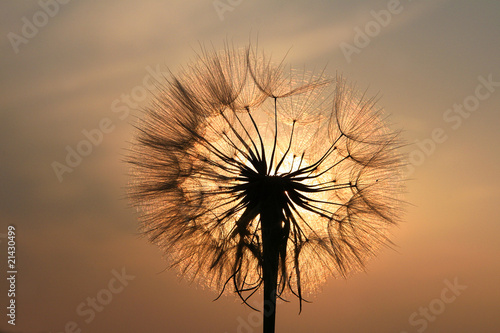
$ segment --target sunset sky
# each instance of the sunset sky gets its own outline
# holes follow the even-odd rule
[[[228,40],[239,46],[258,39],[259,48],[293,66],[322,69],[332,76],[339,72],[360,89],[379,96],[379,102],[408,142],[407,207],[404,222],[392,230],[393,249],[384,249],[367,266],[367,271],[342,280],[331,278],[300,314],[297,300],[277,305],[277,332],[396,333],[430,332],[499,332],[500,268],[500,210],[498,190],[500,183],[500,1],[493,0],[286,1],[242,0],[139,1],[125,0],[81,1],[55,0],[21,1],[8,0],[0,2],[1,51],[0,74],[0,261],[2,276],[6,276],[7,226],[16,227],[16,326],[9,325],[5,311],[9,301],[5,277],[0,284],[0,332],[60,333],[75,332],[107,333],[112,332],[261,332],[260,316],[245,306],[235,296],[227,295],[214,302],[218,293],[181,280],[159,251],[138,233],[138,217],[125,198],[128,166],[122,162],[134,133],[134,123],[152,95],[144,93],[152,81],[177,70],[196,54],[201,44],[220,47]],[[262,306],[260,294],[250,300],[250,305]],[[75,156],[76,150],[84,151],[87,156]]]

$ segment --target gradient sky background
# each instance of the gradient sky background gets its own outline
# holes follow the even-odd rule
[[[443,117],[453,105],[471,101],[482,76],[500,83],[500,1],[401,0],[401,11],[348,62],[341,49],[341,42],[354,45],[355,31],[375,22],[371,12],[388,8],[388,1],[234,1],[233,10],[224,12],[221,20],[212,1],[71,1],[60,8],[16,54],[7,35],[12,32],[21,36],[25,17],[30,23],[41,9],[38,1],[1,1],[0,122],[0,232],[4,237],[9,224],[17,226],[17,327],[9,326],[4,312],[7,302],[5,278],[0,285],[0,332],[65,332],[66,323],[73,321],[84,332],[259,332],[262,328],[252,326],[259,317],[230,295],[212,303],[217,294],[178,279],[176,271],[168,270],[159,250],[137,234],[137,217],[124,198],[127,167],[121,161],[133,132],[134,118],[148,101],[143,97],[124,119],[112,111],[112,104],[142,85],[150,67],[175,70],[193,56],[199,42],[220,46],[226,37],[241,45],[258,34],[259,46],[279,59],[291,48],[287,61],[296,66],[321,67],[328,63],[327,72],[332,75],[337,71],[371,94],[380,93],[380,102],[411,143],[428,140],[435,128],[441,128],[448,139],[422,160],[413,157],[417,164],[408,185],[406,222],[393,230],[394,250],[383,250],[368,266],[367,273],[359,273],[346,280],[330,280],[299,316],[297,301],[278,306],[277,332],[374,332],[413,333],[424,327],[422,316],[417,313],[418,324],[408,321],[414,312],[431,304],[437,312],[447,279],[468,287],[422,330],[426,332],[499,332],[500,268],[500,207],[498,200],[500,153],[500,88],[498,84],[468,117],[448,123]],[[113,128],[82,162],[59,181],[52,167],[53,161],[64,163],[67,145],[73,148],[85,138],[81,131],[95,129],[103,118],[110,118]],[[107,288],[115,269],[136,277],[87,324],[76,308]],[[5,272],[6,240],[0,237],[1,271]],[[260,297],[255,297],[250,304],[261,305]],[[420,150],[416,143],[408,151]]]

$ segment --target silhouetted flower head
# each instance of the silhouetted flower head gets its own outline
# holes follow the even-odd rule
[[[314,290],[328,275],[345,276],[352,271],[362,269],[365,261],[382,245],[389,244],[387,229],[398,221],[401,188],[400,171],[402,162],[398,134],[388,129],[381,109],[376,106],[374,99],[359,94],[339,76],[332,80],[324,75],[288,69],[281,63],[276,64],[252,47],[243,50],[228,47],[220,52],[203,50],[196,60],[165,81],[137,127],[138,131],[129,159],[133,166],[129,193],[133,203],[139,209],[142,230],[151,241],[159,245],[182,275],[220,291],[231,289],[245,299],[263,285],[263,228],[273,229],[270,241],[279,252],[278,295],[290,293],[302,299],[304,294]],[[266,223],[266,214],[278,223]]]

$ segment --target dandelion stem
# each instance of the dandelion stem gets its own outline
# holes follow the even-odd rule
[[[138,135],[128,160],[133,166],[129,192],[133,204],[141,213],[141,228],[151,241],[160,246],[184,275],[221,290],[219,297],[229,288],[234,290],[243,303],[255,310],[247,301],[258,290],[264,289],[263,333],[275,333],[276,301],[290,293],[298,297],[302,310],[303,295],[311,291],[329,274],[341,276],[364,267],[364,262],[381,244],[390,244],[385,229],[398,221],[399,212],[400,177],[403,165],[398,137],[385,126],[381,111],[375,105],[375,100],[360,96],[339,77],[331,88],[323,75],[284,73],[283,62],[276,64],[252,47],[237,51],[227,46],[221,53],[202,50],[202,54],[176,77],[167,78],[138,127]]]
[[[283,228],[284,223],[285,225],[283,210],[285,209],[287,201],[286,195],[283,191],[278,177],[270,177],[263,178],[263,186],[266,190],[262,195],[260,214],[261,228],[262,235],[264,296],[264,333],[273,333],[275,326],[276,306],[278,275],[280,260],[280,255],[286,247],[288,236]]]
[[[272,205],[265,205],[268,207],[263,207],[260,215],[262,228],[263,250],[263,269],[264,291],[264,308],[263,312],[264,318],[264,333],[275,333],[276,299],[277,281],[279,264],[279,252],[281,233],[281,219],[276,211],[276,207],[272,207]]]

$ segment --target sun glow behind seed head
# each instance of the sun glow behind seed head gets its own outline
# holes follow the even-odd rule
[[[239,51],[230,47],[221,52],[204,51],[200,58],[171,80],[147,112],[131,160],[136,167],[130,195],[142,213],[142,227],[152,241],[158,243],[184,275],[212,288],[225,291],[229,283],[241,298],[243,292],[253,293],[262,287],[263,242],[262,237],[262,214],[269,211],[267,200],[275,200],[266,191],[271,191],[279,203],[280,227],[285,240],[280,251],[278,289],[284,295],[296,295],[301,301],[307,292],[314,291],[328,275],[344,276],[363,267],[365,260],[372,256],[377,248],[388,243],[386,228],[397,221],[399,215],[397,195],[400,187],[396,180],[401,164],[396,133],[388,131],[374,100],[359,98],[341,77],[332,80],[320,75],[285,70],[251,48]]]

